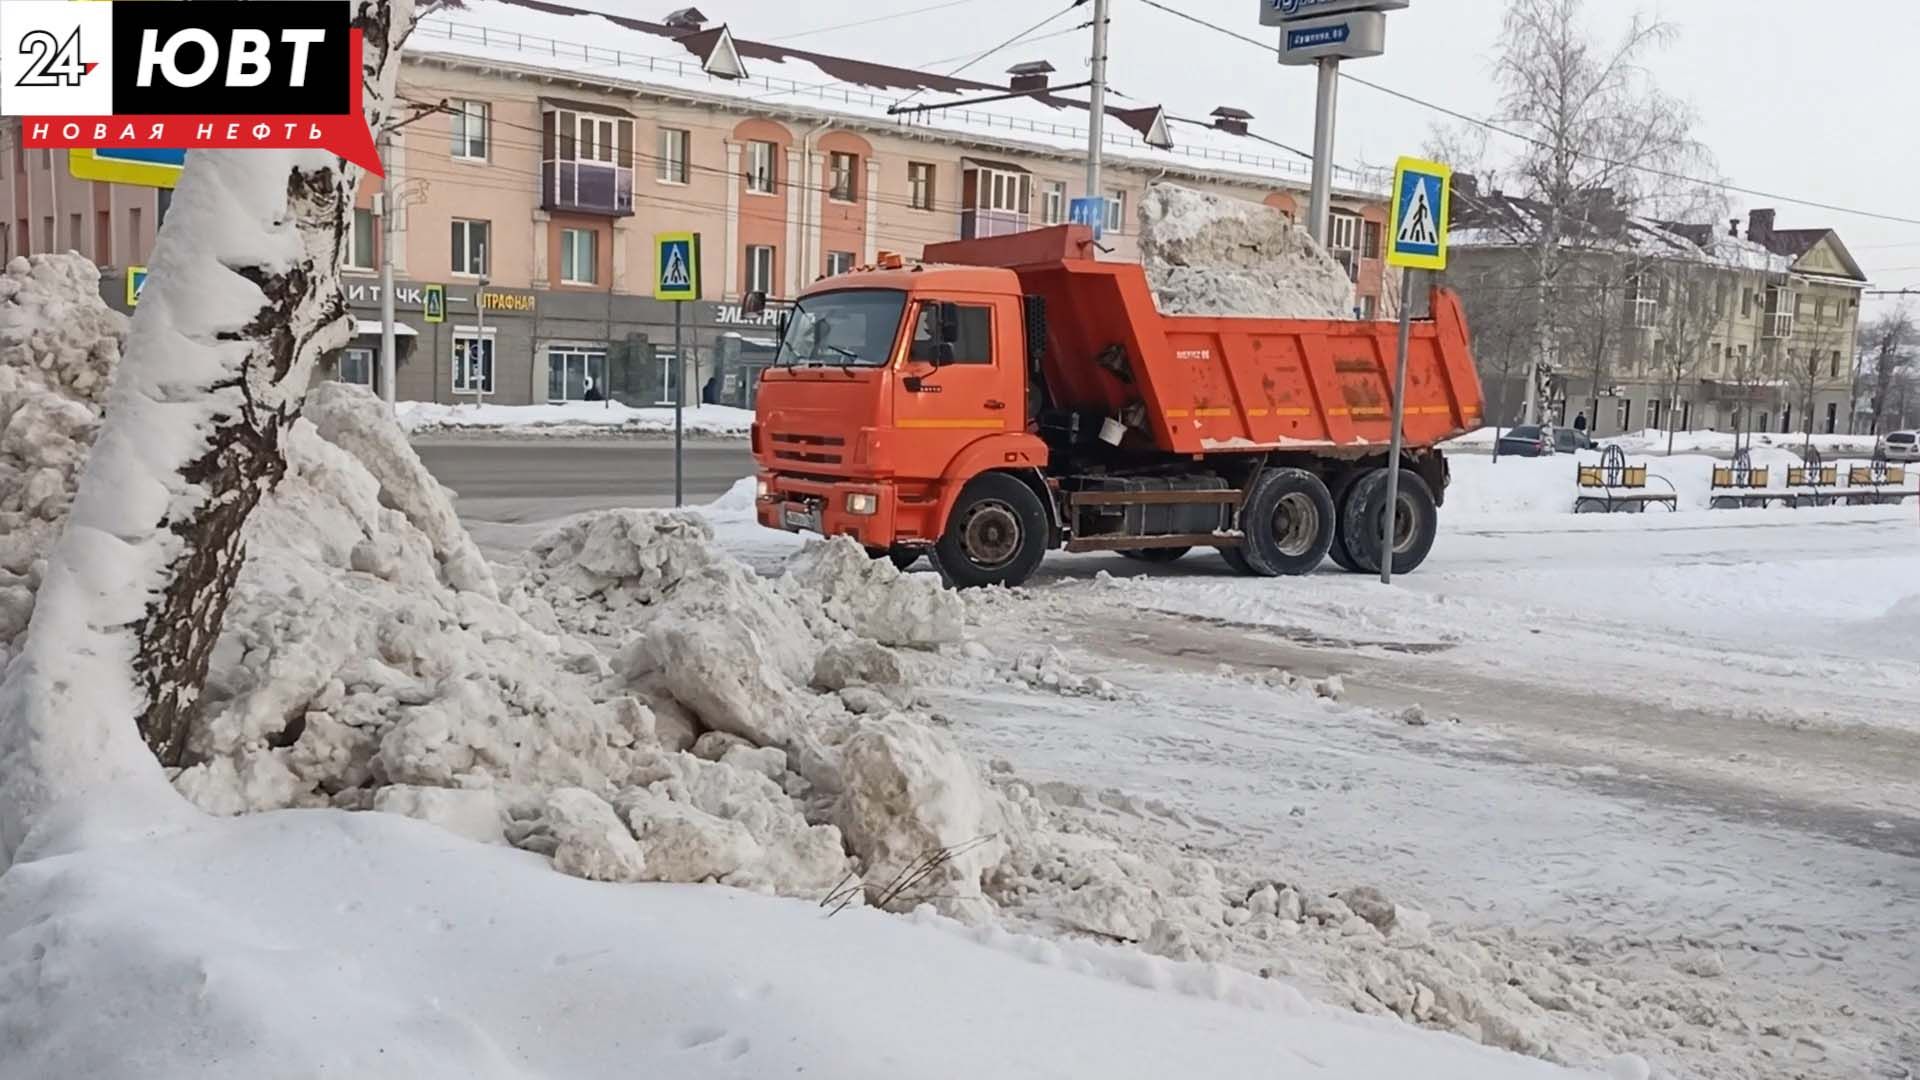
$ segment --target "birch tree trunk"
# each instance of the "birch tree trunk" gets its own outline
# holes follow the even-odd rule
[[[244,555],[244,528],[252,512],[285,474],[282,436],[298,415],[316,360],[349,337],[339,271],[342,244],[362,169],[320,150],[242,150],[192,153],[157,241],[147,285],[106,407],[104,424],[82,475],[66,533],[51,553],[23,650],[0,684],[0,867],[11,857],[35,821],[59,804],[109,787],[160,814],[181,809],[158,764],[181,765],[187,754],[187,729]],[[354,0],[354,25],[363,31],[363,108],[375,131],[385,124],[400,64],[400,47],[413,22],[414,0]]]

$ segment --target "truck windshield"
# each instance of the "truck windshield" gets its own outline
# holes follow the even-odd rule
[[[888,362],[906,304],[904,291],[872,289],[839,291],[808,297],[794,306],[774,364],[783,366],[810,365],[879,367]]]

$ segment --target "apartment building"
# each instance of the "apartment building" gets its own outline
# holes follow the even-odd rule
[[[1087,104],[1046,65],[1008,54],[1008,82],[992,83],[748,40],[688,7],[651,20],[582,12],[542,0],[470,0],[425,18],[406,50],[399,95],[409,107],[387,144],[400,345],[397,390],[402,399],[522,404],[607,397],[632,404],[710,400],[750,405],[757,375],[773,358],[779,304],[817,279],[893,251],[916,258],[927,244],[1063,222],[1084,191]],[[1148,183],[1165,179],[1305,214],[1309,165],[1256,133],[1248,111],[1226,102],[1205,117],[1182,117],[1155,106],[1108,108],[1104,135],[1105,258],[1138,258],[1135,215]],[[1331,245],[1354,279],[1356,315],[1383,318],[1385,176],[1337,173]],[[380,229],[374,179],[359,194],[348,252],[348,294],[363,333],[327,367],[331,376],[369,383],[377,377]],[[675,352],[673,307],[652,300],[655,233],[700,232],[704,301],[686,306],[680,351]],[[446,286],[447,321],[429,325],[419,316],[428,284]],[[774,308],[748,316],[742,302],[749,293],[766,293]],[[66,200],[147,198],[61,189]],[[103,264],[118,269],[145,252],[131,248]]]
[[[1462,293],[1492,415],[1513,424],[1520,415],[1530,361],[1545,357],[1545,417],[1563,425],[1585,414],[1589,428],[1601,435],[1649,429],[1844,433],[1852,421],[1853,365],[1865,276],[1837,234],[1828,228],[1778,230],[1775,210],[1761,209],[1721,226],[1649,221],[1602,206],[1564,215],[1554,281],[1542,294],[1539,285],[1541,204],[1487,189],[1466,176],[1458,193],[1449,282]]]

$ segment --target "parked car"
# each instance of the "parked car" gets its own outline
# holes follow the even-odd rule
[[[1909,430],[1889,433],[1884,440],[1886,455],[1890,461],[1907,462],[1920,461],[1920,432]]]
[[[1496,449],[1497,456],[1537,457],[1550,455],[1556,452],[1556,438],[1552,427],[1534,425],[1524,425],[1510,429],[1499,437]]]
[[[1603,447],[1585,431],[1569,428],[1551,428],[1556,453],[1573,453],[1585,450],[1597,450]]]

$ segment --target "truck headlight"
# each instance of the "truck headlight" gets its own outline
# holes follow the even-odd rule
[[[877,497],[869,493],[849,493],[846,498],[846,509],[848,513],[860,516],[871,516],[877,512]]]
[[[758,478],[756,482],[756,496],[760,499],[766,499],[771,493],[771,487],[769,482],[763,478]]]

